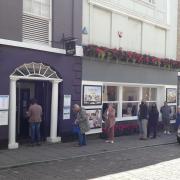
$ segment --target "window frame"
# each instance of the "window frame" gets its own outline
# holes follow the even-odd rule
[[[32,13],[25,11],[24,10],[24,1],[26,0],[23,0],[23,13],[24,15],[28,15],[33,17],[41,19],[46,20],[49,22],[49,30],[48,28],[49,34],[48,32],[49,41],[47,45],[48,46],[52,46],[52,5],[53,7],[52,1],[54,0],[49,0],[49,17],[42,16]],[[40,44],[44,45],[46,44],[43,44],[37,41],[38,42],[34,41],[33,44]],[[25,41],[25,42],[30,43],[32,44],[32,42]],[[34,0],[31,0],[31,2],[32,4]]]

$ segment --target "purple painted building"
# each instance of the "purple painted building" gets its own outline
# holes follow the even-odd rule
[[[28,138],[29,134],[29,128],[26,113],[31,98],[36,98],[43,108],[43,121],[41,127],[41,133],[44,141],[47,137],[50,142],[58,142],[60,137],[64,140],[72,133],[73,115],[71,106],[75,103],[80,103],[81,99],[82,64],[80,52],[81,50],[82,4],[82,0],[45,0],[41,1],[27,0],[14,0],[13,2],[9,0],[2,0],[0,4],[0,82],[1,80],[0,95],[0,141],[8,139],[10,149],[17,148],[19,140]],[[74,56],[66,55],[64,48],[66,39],[70,39],[73,43],[76,39],[76,53]]]

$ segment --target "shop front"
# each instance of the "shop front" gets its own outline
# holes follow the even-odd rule
[[[0,77],[1,81],[0,94],[0,141],[6,139],[8,140],[8,148],[11,149],[18,148],[19,143],[27,141],[30,135],[28,120],[25,112],[28,110],[30,99],[35,98],[42,107],[43,109],[43,114],[41,126],[41,130],[42,140],[46,140],[50,142],[58,142],[72,132],[73,117],[72,108],[72,104],[76,103],[80,103],[81,93],[81,78],[82,70],[81,57],[77,56],[67,56],[61,52],[53,52],[52,48],[49,49],[52,51],[42,50],[37,50],[29,48],[17,47],[5,45],[1,45],[0,56]]]
[[[116,119],[117,123],[121,123],[131,122],[136,123],[138,118],[138,111],[141,100],[145,100],[150,107],[152,103],[156,103],[159,111],[165,100],[171,106],[172,110],[171,119],[173,123],[175,119],[176,110],[176,106],[177,72],[175,71],[162,69],[157,67],[152,67],[129,64],[104,61],[97,59],[92,58],[84,57],[83,61],[82,90],[82,97],[94,97],[99,97],[101,103],[97,104],[98,103],[85,104],[82,98],[82,105],[87,109],[101,109],[102,114],[108,103],[113,103],[116,111]],[[91,93],[87,94],[84,88],[89,86],[92,87]],[[100,128],[95,130],[92,128],[91,133],[101,132]],[[99,86],[99,92],[96,90]],[[93,91],[95,94],[94,96]]]

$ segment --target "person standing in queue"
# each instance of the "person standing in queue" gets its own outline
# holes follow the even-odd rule
[[[37,145],[40,145],[40,141],[41,137],[40,132],[40,125],[42,121],[42,107],[38,104],[36,99],[32,99],[31,102],[30,106],[28,110],[27,115],[29,117],[29,121],[31,133],[31,141],[32,145],[33,145],[37,143]]]
[[[148,126],[148,130],[147,137],[149,137],[152,130],[153,133],[153,136],[150,138],[156,138],[157,131],[157,127],[159,116],[159,114],[156,103],[153,103],[149,111],[149,115]]]
[[[107,110],[105,111],[103,117],[104,115],[106,130],[108,139],[105,141],[108,143],[114,143],[114,134],[115,118],[115,109],[113,108],[113,104],[109,104]]]
[[[86,134],[84,134],[90,130],[90,128],[87,116],[85,109],[81,107],[77,104],[74,104],[73,109],[74,112],[77,113],[77,118],[76,116],[75,124],[79,126],[78,139],[79,137],[79,146],[82,146],[87,145],[86,138]]]
[[[147,133],[148,117],[148,109],[147,105],[145,101],[141,101],[139,112],[139,116],[140,130],[141,128],[140,133],[140,140],[146,140],[147,138]]]
[[[170,119],[171,109],[168,105],[166,101],[164,102],[164,106],[162,106],[160,112],[161,110],[163,124],[164,126],[164,134],[170,134]]]

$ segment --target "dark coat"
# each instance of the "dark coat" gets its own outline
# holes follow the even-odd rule
[[[139,120],[146,119],[148,118],[148,108],[146,104],[145,103],[141,104],[143,103],[140,104],[139,115]]]
[[[159,113],[157,109],[153,109],[151,108],[149,112],[149,119],[148,123],[154,125],[156,125],[158,121],[159,117]]]
[[[162,106],[160,112],[161,110],[162,115],[162,119],[165,120],[170,120],[171,109],[167,104],[166,106]]]

